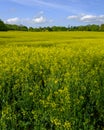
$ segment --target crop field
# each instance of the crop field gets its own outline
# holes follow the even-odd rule
[[[104,130],[104,32],[0,32],[0,130]]]

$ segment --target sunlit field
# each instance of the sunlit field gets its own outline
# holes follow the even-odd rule
[[[104,32],[0,32],[0,130],[104,130]]]

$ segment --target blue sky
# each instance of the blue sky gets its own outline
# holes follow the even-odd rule
[[[0,0],[0,19],[2,19],[5,23],[14,24],[22,24],[28,26],[36,27],[43,26],[65,26],[72,25],[70,26],[93,24],[100,24],[104,23],[104,1],[102,0],[54,0],[56,1],[50,0]]]

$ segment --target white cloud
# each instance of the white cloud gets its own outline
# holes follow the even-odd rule
[[[34,22],[36,24],[41,24],[46,22],[46,18],[42,16],[38,17],[37,17],[33,19],[32,18],[32,22]]]
[[[100,22],[104,23],[104,15],[100,15],[99,18]]]
[[[92,22],[97,20],[97,16],[93,15],[85,15],[81,17],[80,20],[86,22]]]
[[[77,19],[79,17],[75,15],[70,15],[72,16],[68,16],[67,19]]]
[[[21,25],[19,24],[30,26],[38,25],[43,24],[44,25],[52,23],[54,21],[51,19],[49,19],[45,17],[42,15],[44,13],[42,11],[38,13],[38,15],[32,18],[18,18],[20,17],[8,18],[7,20],[3,21],[8,24],[14,24]]]
[[[88,15],[84,14],[79,14],[81,15],[71,15],[66,18],[69,20],[75,20],[88,23],[98,23],[99,24],[104,23],[104,15],[90,15],[86,14]]]
[[[21,20],[17,17],[13,17],[15,18],[10,18],[5,21],[6,23],[11,24],[18,24],[20,21]]]

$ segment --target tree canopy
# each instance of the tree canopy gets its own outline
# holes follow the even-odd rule
[[[67,26],[69,27],[61,26],[56,26],[48,27],[50,26],[44,27],[36,27],[38,28],[34,27],[36,28],[32,27],[29,27],[29,28],[26,26],[22,25],[10,24],[5,24],[1,19],[0,21],[0,31],[7,31],[11,30],[14,31],[28,31],[35,32],[39,32],[50,31],[48,32],[55,31],[104,31],[104,24],[98,25],[94,24],[90,25],[91,24],[87,25],[73,26]]]
[[[7,27],[6,26],[2,20],[0,20],[0,31],[7,31]]]

